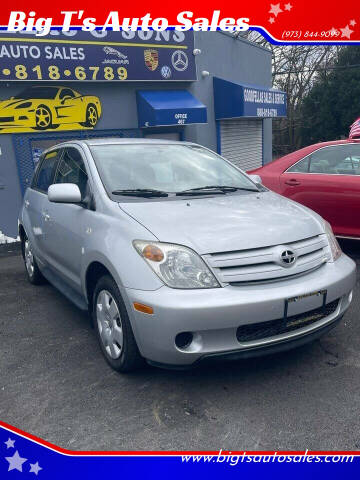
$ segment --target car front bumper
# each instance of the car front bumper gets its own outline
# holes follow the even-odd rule
[[[310,341],[324,333],[337,323],[350,305],[351,300],[350,296],[356,280],[355,263],[344,254],[335,262],[325,264],[317,270],[297,278],[270,283],[242,286],[227,286],[222,288],[197,290],[176,290],[165,286],[155,291],[141,291],[127,288],[128,299],[131,306],[135,302],[153,307],[154,314],[150,315],[131,309],[130,316],[134,332],[141,354],[147,359],[154,363],[172,366],[187,366],[210,357],[227,357],[232,358],[256,356],[263,353],[287,349]],[[241,343],[237,340],[237,330],[239,326],[264,322],[283,318],[285,299],[321,290],[327,290],[326,304],[339,299],[337,307],[333,313],[310,324],[282,334]],[[319,297],[314,296],[296,305],[296,315],[318,308]],[[189,346],[183,349],[178,348],[175,343],[176,335],[182,332],[192,332],[193,340]]]

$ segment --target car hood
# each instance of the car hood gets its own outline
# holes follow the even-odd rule
[[[259,193],[246,193],[231,195],[218,195],[206,198],[200,197],[177,200],[147,202],[121,203],[120,207],[154,234],[160,241],[185,245],[201,254],[230,251],[284,244],[324,233],[321,217],[308,209],[273,192],[263,192]]]

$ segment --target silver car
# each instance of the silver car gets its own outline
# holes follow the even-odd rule
[[[157,140],[111,138],[66,142],[47,150],[40,159],[31,185],[26,191],[19,221],[19,233],[28,277],[31,283],[38,284],[47,279],[81,309],[89,310],[102,352],[110,365],[118,371],[129,371],[139,366],[145,359],[152,364],[181,368],[214,358],[242,358],[285,350],[316,339],[336,325],[350,305],[355,281],[355,263],[342,253],[329,225],[316,213],[263,187],[256,177],[250,177],[214,152],[195,144]]]

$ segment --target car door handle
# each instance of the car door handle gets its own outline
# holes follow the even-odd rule
[[[296,186],[301,185],[301,182],[297,181],[299,180],[294,179],[290,179],[285,181],[285,184],[292,186]]]
[[[30,204],[31,203],[27,200],[26,199],[24,203],[26,208],[28,208]]]
[[[43,217],[45,221],[49,221],[50,219],[50,215],[46,213],[43,213]]]

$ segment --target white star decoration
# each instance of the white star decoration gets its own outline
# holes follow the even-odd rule
[[[11,448],[15,448],[14,447],[15,440],[13,440],[9,438],[8,439],[6,442],[4,442],[7,447],[7,449]]]
[[[351,19],[349,23],[350,25],[351,26],[355,26],[357,22],[353,19],[352,20]]]
[[[22,465],[28,460],[25,458],[21,458],[17,450],[14,455],[11,457],[6,457],[4,458],[8,461],[9,465],[8,471],[15,470],[22,472]]]
[[[35,464],[31,464],[30,462],[30,471],[28,472],[33,473],[36,475],[38,475],[38,472],[43,469],[39,465],[37,461]]]
[[[271,6],[269,13],[275,15],[276,18],[279,13],[283,12],[283,11],[280,7],[280,3],[277,4],[270,4]]]
[[[347,27],[341,28],[340,27],[341,33],[342,31],[341,37],[344,37],[350,39],[350,36],[353,32],[354,31],[350,29],[348,25],[345,26]]]
[[[273,17],[270,17],[268,21],[270,21],[268,22],[272,24],[276,21],[275,20]]]
[[[290,11],[292,9],[292,5],[290,3],[286,3],[288,4],[285,4],[284,8],[286,9],[284,10]]]
[[[21,458],[17,449],[13,456],[9,457],[5,457],[5,459],[9,464],[8,472],[9,471],[13,470],[17,470],[23,473],[22,467],[24,463],[29,460],[25,458]],[[37,476],[39,472],[42,468],[37,461],[36,463],[32,464],[30,462],[30,468],[29,473],[33,473]],[[8,449],[10,448],[14,448],[15,440],[8,438],[8,440],[4,443]]]

